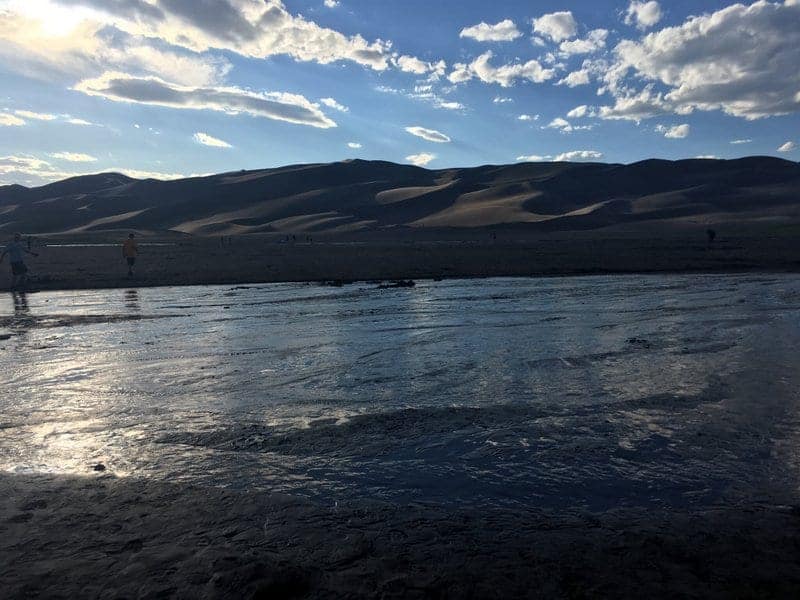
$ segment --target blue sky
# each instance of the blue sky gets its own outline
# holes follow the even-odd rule
[[[114,170],[137,176],[171,177],[351,158],[378,159],[438,168],[531,160],[585,160],[631,162],[651,157],[670,158],[772,155],[800,161],[800,0],[762,0],[758,2],[599,0],[592,2],[563,1],[282,0],[0,0],[0,183],[35,185],[76,174]]]

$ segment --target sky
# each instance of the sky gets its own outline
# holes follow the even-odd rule
[[[114,171],[137,177],[172,178],[237,170],[353,159],[385,160],[436,169],[517,162],[559,160],[628,163],[652,157],[670,159],[767,155],[800,161],[800,0],[719,1],[575,0],[173,0],[0,0],[0,184],[38,185],[78,174]]]

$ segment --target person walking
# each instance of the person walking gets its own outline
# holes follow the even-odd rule
[[[27,282],[27,276],[28,270],[23,259],[23,254],[26,253],[33,256],[38,256],[38,254],[26,249],[22,242],[22,234],[16,233],[13,241],[7,244],[0,258],[0,264],[4,261],[6,255],[9,255],[12,274],[12,290],[23,289]]]
[[[131,232],[127,238],[123,243],[122,252],[128,266],[128,278],[133,277],[134,273],[133,270],[138,254],[138,246],[135,240],[135,235]]]

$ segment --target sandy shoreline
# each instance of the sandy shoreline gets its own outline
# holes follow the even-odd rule
[[[70,240],[58,240],[58,246],[35,248],[41,256],[28,258],[32,288],[46,290],[115,288],[215,284],[246,284],[280,282],[471,278],[480,277],[577,275],[635,273],[798,271],[800,267],[800,242],[791,237],[760,238],[752,237],[732,238],[709,244],[696,237],[650,238],[606,238],[578,237],[573,240],[550,238],[492,242],[481,240],[464,241],[398,241],[394,243],[321,241],[280,244],[271,239],[239,237],[222,244],[219,238],[181,238],[166,245],[150,246],[144,244],[164,241],[144,239],[134,279],[126,278],[126,268],[118,246],[70,245]],[[0,271],[0,289],[7,289],[10,283],[8,268],[5,264]]]
[[[427,507],[354,503],[343,506],[322,506],[292,497],[173,485],[102,475],[70,477],[3,474],[0,478],[2,517],[0,528],[0,585],[5,597],[94,598],[131,597],[147,598],[372,597],[613,597],[628,598],[675,596],[713,598],[740,597],[796,597],[800,592],[799,507],[763,503],[689,511],[620,509],[602,514],[493,510],[478,512]]]

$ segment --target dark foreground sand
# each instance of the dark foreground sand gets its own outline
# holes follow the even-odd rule
[[[800,509],[790,506],[750,505],[691,512],[620,510],[599,515],[497,510],[467,512],[417,506],[319,506],[291,497],[160,484],[101,475],[76,478],[3,474],[0,478],[0,583],[3,598],[287,598],[440,597],[444,598],[579,597],[796,598],[800,592]]]
[[[129,281],[119,245],[75,247],[68,244],[87,242],[84,238],[62,238],[36,241],[61,245],[35,248],[41,257],[29,257],[32,285],[35,289],[66,289],[209,284],[234,284],[297,281],[408,279],[625,273],[692,272],[800,271],[800,238],[791,235],[726,237],[710,245],[701,234],[660,237],[603,236],[575,233],[518,239],[513,232],[505,232],[494,242],[488,234],[467,240],[401,239],[393,241],[325,239],[308,243],[301,235],[297,243],[277,244],[277,238],[247,237],[226,238],[224,245],[219,238],[143,238],[135,279]],[[0,290],[9,287],[10,275],[7,263],[0,268]]]

